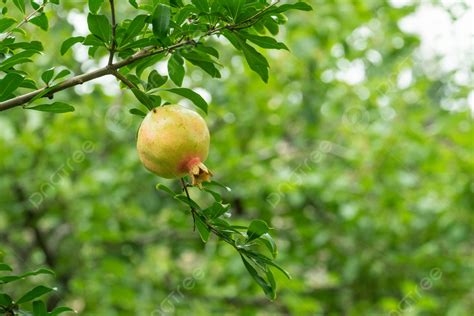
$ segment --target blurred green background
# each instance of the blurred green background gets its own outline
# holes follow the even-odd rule
[[[215,172],[215,179],[233,188],[223,196],[232,204],[232,221],[238,225],[259,217],[270,223],[279,246],[278,262],[294,276],[290,281],[277,272],[278,299],[271,303],[250,278],[234,250],[213,238],[205,246],[192,228],[192,219],[178,203],[153,188],[159,181],[179,190],[179,183],[154,177],[141,166],[135,150],[135,135],[141,120],[127,112],[138,104],[131,93],[120,89],[112,76],[63,92],[54,97],[77,107],[74,113],[54,115],[19,108],[0,113],[0,258],[20,271],[48,266],[57,272],[57,277],[31,279],[59,288],[49,302],[72,306],[82,315],[440,315],[456,316],[471,315],[474,309],[474,247],[473,76],[473,38],[467,26],[467,37],[459,37],[457,24],[472,18],[472,5],[459,1],[401,1],[311,0],[314,12],[290,13],[288,25],[277,35],[292,51],[273,51],[267,54],[271,65],[269,85],[262,83],[224,41],[214,41],[222,47],[223,80],[214,80],[189,64],[185,86],[196,88],[211,103],[207,120],[212,136],[210,155],[206,164]],[[61,64],[80,73],[97,66],[79,46],[62,57],[58,48],[65,37],[83,32],[86,1],[63,1],[56,11],[49,11],[50,33],[29,27],[31,38],[41,38],[48,52],[27,68],[30,73]],[[135,15],[125,1],[118,6],[119,20]],[[446,41],[440,41],[435,32],[443,32]],[[164,75],[162,63],[155,67]],[[199,191],[191,192],[199,202]]]

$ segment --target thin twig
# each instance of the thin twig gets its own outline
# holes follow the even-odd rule
[[[109,0],[110,4],[111,11],[112,25],[112,41],[111,45],[109,58],[108,63],[108,65],[112,65],[116,47],[116,31],[117,25],[116,20],[115,9],[114,0]]]
[[[17,29],[21,27],[26,23],[30,21],[33,17],[35,15],[43,9],[48,3],[46,0],[44,3],[40,5],[37,9],[33,11],[27,16],[23,18],[21,22],[16,25],[16,27],[9,31],[3,38],[4,39],[12,35],[13,31],[13,30]]]
[[[186,194],[187,197],[189,201],[192,201],[189,194],[187,187],[187,185],[184,179],[185,178],[181,178],[181,182],[183,189]],[[196,211],[193,206],[190,205],[190,207],[193,219],[193,231],[195,231],[196,226],[195,215]]]
[[[79,75],[66,80],[52,87],[44,87],[28,93],[13,98],[2,102],[0,102],[0,111],[2,111],[26,104],[40,94],[44,92],[47,88],[49,92],[41,96],[44,97],[51,98],[55,93],[75,86],[101,77],[107,75],[113,75],[112,69],[118,70],[139,60],[162,53],[169,53],[179,48],[187,46],[194,46],[198,43],[193,40],[184,40],[176,43],[176,44],[166,47],[162,47],[158,49],[154,47],[145,48],[126,59],[115,63],[109,64],[105,67],[95,70],[91,72]],[[254,19],[258,17],[270,8],[276,4],[274,3],[265,8],[255,15],[237,24],[226,25],[207,31],[201,38],[221,33],[224,30],[228,30],[232,31],[241,28],[249,27],[255,22]]]
[[[131,89],[138,88],[134,83],[129,80],[123,75],[118,71],[117,70],[112,68],[111,70],[111,74],[115,76],[115,77],[121,81]]]

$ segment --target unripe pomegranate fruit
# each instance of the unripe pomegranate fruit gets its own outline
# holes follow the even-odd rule
[[[189,174],[193,183],[191,184],[200,186],[202,181],[209,181],[212,174],[203,163],[208,155],[210,140],[209,130],[203,118],[196,112],[178,105],[168,105],[155,108],[146,115],[138,131],[137,148],[140,159],[146,168],[157,175],[161,177],[170,179],[175,178],[179,178]]]

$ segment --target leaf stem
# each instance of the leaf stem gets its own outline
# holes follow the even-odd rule
[[[13,31],[13,30],[17,29],[21,27],[28,22],[39,12],[45,8],[45,7],[48,3],[48,1],[44,1],[37,9],[33,11],[28,15],[23,18],[19,23],[2,38],[2,40],[12,35]]]

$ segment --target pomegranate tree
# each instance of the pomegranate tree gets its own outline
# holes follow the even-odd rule
[[[202,181],[208,181],[212,174],[203,163],[208,155],[210,140],[209,130],[203,118],[196,112],[178,105],[168,105],[155,108],[147,114],[142,123],[138,132],[137,149],[141,160],[145,167],[152,172],[161,177],[171,179],[176,178],[180,178],[188,174],[192,181],[192,185],[196,185],[200,186]]]

